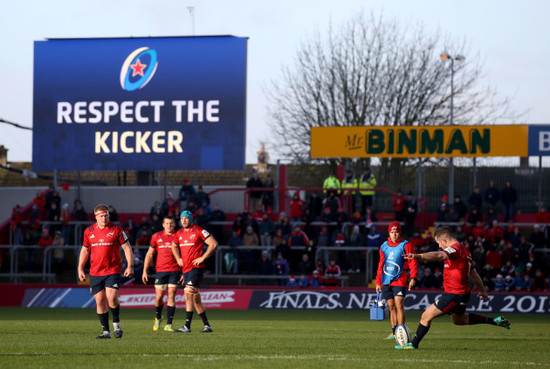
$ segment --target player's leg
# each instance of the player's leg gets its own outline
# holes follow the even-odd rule
[[[177,288],[178,287],[169,285],[167,293],[168,297],[167,302],[167,324],[171,325],[175,314],[176,304],[175,297],[177,293]]]
[[[186,317],[185,323],[182,327],[177,330],[177,332],[184,333],[191,333],[191,325],[193,314],[194,305],[193,300],[193,296],[198,293],[198,289],[195,285],[193,272],[194,268],[188,272],[183,274],[184,297],[185,301]]]
[[[100,290],[102,291],[97,292],[94,296],[98,318],[102,327],[102,335],[95,337],[98,338],[111,338],[109,324],[109,314],[107,310],[107,301],[105,289]]]
[[[177,293],[178,282],[180,278],[180,272],[172,272],[170,274],[167,292],[167,323],[164,329],[166,331],[174,331],[172,327],[173,318],[175,314],[176,304],[175,298]]]
[[[100,277],[90,276],[90,291],[94,298],[96,305],[96,310],[100,323],[102,327],[102,335],[95,337],[99,339],[111,338],[109,326],[109,317],[107,309],[107,300],[105,290],[105,277]]]
[[[397,325],[397,314],[395,306],[394,294],[393,291],[392,286],[388,285],[383,285],[381,288],[381,298],[386,300],[388,307],[392,332],[384,339],[390,339],[390,340],[395,338],[395,329]]]
[[[396,313],[396,319],[397,325],[404,324],[405,324],[405,317],[404,300],[404,296],[395,296],[394,298],[394,302]]]
[[[195,309],[200,317],[204,325],[203,331],[201,332],[205,333],[209,333],[213,331],[208,320],[206,314],[204,307],[203,307],[200,293],[197,293],[197,294],[193,296],[194,306],[195,304]]]
[[[116,338],[121,338],[123,334],[123,331],[120,324],[120,303],[118,297],[118,291],[120,283],[120,274],[113,274],[106,277],[105,285],[106,295],[108,303],[112,316],[113,322],[113,326],[115,331],[114,334]]]
[[[179,329],[176,331],[183,333],[187,333],[191,332],[191,324],[193,316],[193,310],[194,306],[193,297],[199,290],[192,286],[184,286],[184,297],[186,305],[185,310],[186,308],[186,317],[185,324]]]
[[[162,320],[162,313],[164,305],[164,301],[163,301],[165,293],[167,288],[167,284],[155,284],[155,319],[153,327],[153,331],[158,331]]]
[[[205,310],[203,306],[201,297],[199,289],[203,278],[204,268],[197,268],[192,270],[189,274],[195,288],[194,292],[192,295],[193,304],[197,313],[201,319],[204,325],[202,332],[204,333],[208,333],[212,332],[212,329],[206,315]]]
[[[451,314],[451,318],[454,324],[459,325],[470,325],[485,324],[504,327],[502,328],[510,329],[511,323],[503,316],[498,316],[494,318],[488,317],[478,314],[471,313],[457,314]]]
[[[406,345],[405,349],[406,348],[418,348],[420,342],[428,332],[430,328],[432,320],[444,314],[446,314],[434,305],[436,304],[432,304],[422,313],[421,319],[414,336],[410,344]]]
[[[471,325],[484,324],[500,326],[510,330],[510,324],[508,320],[503,316],[499,316],[495,318],[488,317],[478,314],[470,313],[466,313],[466,307],[469,300],[470,294],[465,295],[456,295],[459,296],[457,299],[458,304],[451,310],[451,318],[452,322],[456,325]]]
[[[416,331],[411,343],[403,348],[418,348],[420,342],[428,332],[430,328],[432,320],[442,315],[450,313],[459,306],[463,299],[461,295],[448,294],[444,293],[436,302],[428,307],[423,313]]]
[[[162,313],[164,305],[164,298],[168,285],[168,274],[164,272],[157,272],[155,276],[155,280],[154,284],[155,288],[155,318],[153,328],[154,332],[159,330],[162,318]]]
[[[96,310],[98,315],[107,313],[107,302],[106,293],[105,289],[103,289],[94,294],[94,298],[96,303]]]
[[[395,329],[397,325],[397,314],[394,297],[390,299],[387,299],[386,302],[388,306],[389,313],[392,332],[386,339],[393,339],[394,337]]]
[[[398,345],[394,347],[397,349],[417,349],[420,342],[428,332],[430,328],[432,320],[446,313],[441,310],[435,304],[431,304],[422,314],[421,319],[414,336],[411,342],[403,347]],[[440,299],[438,302],[442,300]]]

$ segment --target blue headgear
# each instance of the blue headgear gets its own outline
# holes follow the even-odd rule
[[[193,216],[191,212],[187,210],[183,211],[182,211],[179,218],[186,217],[189,219],[190,224],[193,224]]]

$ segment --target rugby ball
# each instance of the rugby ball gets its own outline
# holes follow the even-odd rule
[[[406,345],[407,343],[411,342],[412,338],[411,333],[408,327],[404,324],[401,324],[396,327],[395,332],[395,339],[398,345],[402,347]]]

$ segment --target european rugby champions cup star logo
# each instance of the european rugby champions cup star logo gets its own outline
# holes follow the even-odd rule
[[[133,52],[128,55],[122,66],[120,74],[120,81],[122,89],[128,91],[132,91],[143,88],[151,80],[155,73],[158,65],[157,55],[156,51],[147,47],[143,47],[133,51]]]

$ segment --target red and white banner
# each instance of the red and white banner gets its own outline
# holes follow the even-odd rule
[[[203,290],[200,294],[204,307],[208,309],[248,309],[253,290]],[[123,308],[154,308],[155,294],[154,289],[148,290],[141,288],[137,289],[128,288],[119,290],[119,300]],[[185,307],[184,293],[180,290],[176,296],[176,307],[180,309]],[[166,295],[164,299],[166,302]]]

